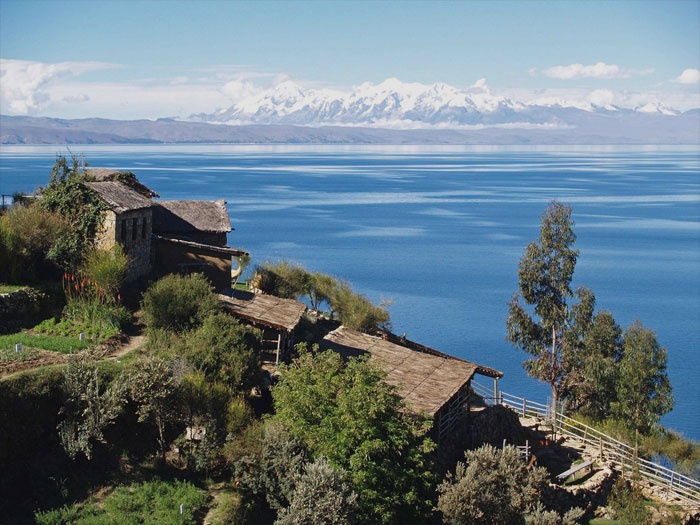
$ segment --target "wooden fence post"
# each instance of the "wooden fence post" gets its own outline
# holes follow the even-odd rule
[[[523,418],[526,417],[526,400],[527,399],[523,398],[522,409],[522,416]]]

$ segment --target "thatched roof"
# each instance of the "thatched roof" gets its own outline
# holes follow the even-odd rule
[[[223,233],[232,231],[225,200],[220,199],[215,201],[182,200],[162,201],[155,203],[153,213],[153,229],[158,232],[169,233],[181,233],[198,231],[202,232]]]
[[[86,182],[85,185],[97,193],[100,198],[116,213],[122,213],[126,211],[151,207],[152,201],[124,184],[110,181],[111,182]]]
[[[256,294],[240,290],[234,290],[231,295],[219,295],[221,308],[237,317],[278,330],[290,332],[296,327],[307,308],[303,303],[289,299],[284,299],[264,294]]]
[[[137,192],[148,198],[153,197],[160,197],[157,193],[144,185],[137,179],[134,173],[127,171],[122,171],[111,168],[89,168],[85,170],[87,176],[87,180],[91,182],[121,182]]]
[[[495,369],[476,364],[442,352],[413,341],[407,339],[405,335],[401,337],[386,330],[380,330],[378,335],[382,338],[391,342],[410,349],[448,359],[466,362],[477,366],[476,373],[482,375],[494,378],[499,378],[503,377],[503,373]]]
[[[369,354],[370,360],[377,361],[387,373],[386,382],[396,387],[398,392],[415,411],[424,411],[433,417],[477,372],[478,365],[462,360],[442,357],[404,347],[381,338],[358,332],[342,326],[327,335],[322,341],[321,350],[331,349],[339,353],[345,358]]]
[[[163,236],[154,234],[153,238],[157,240],[198,250],[205,250],[236,257],[245,255],[246,256],[250,254],[246,251],[226,246],[214,245]]]

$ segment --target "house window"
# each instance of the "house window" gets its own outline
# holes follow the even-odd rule
[[[125,242],[127,237],[127,231],[126,233],[127,225],[127,220],[125,219],[120,221],[121,227],[120,237],[122,242]]]
[[[137,235],[137,219],[135,218],[133,219],[132,220],[132,240],[135,240]]]
[[[142,223],[142,231],[141,229],[142,235],[142,239],[144,239],[145,240],[147,236],[147,220],[144,216]]]

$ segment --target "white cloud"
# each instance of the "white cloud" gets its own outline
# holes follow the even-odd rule
[[[591,92],[588,98],[591,103],[597,106],[602,107],[608,107],[612,106],[615,100],[615,95],[613,91],[606,89],[598,89]]]
[[[673,81],[682,84],[696,84],[700,83],[700,69],[687,68]]]
[[[562,66],[554,66],[544,70],[544,75],[551,78],[564,79],[566,80],[578,78],[600,78],[604,79],[621,78],[628,78],[633,75],[645,75],[655,72],[652,68],[641,70],[626,69],[614,64],[607,64],[603,62],[597,62],[596,64],[590,65],[585,65],[578,63]],[[536,71],[534,68],[529,70],[530,74],[534,76]]]
[[[0,91],[0,111],[5,114],[18,115],[25,115],[34,113],[51,104],[53,100],[50,93],[50,85],[58,80],[77,76],[90,71],[109,69],[120,67],[119,65],[100,62],[64,62],[52,64],[32,61],[4,59],[0,59],[0,83],[2,87]],[[87,100],[83,93],[73,93],[68,96],[73,103],[79,100]]]

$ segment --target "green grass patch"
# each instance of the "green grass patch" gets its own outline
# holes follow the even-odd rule
[[[92,503],[68,505],[56,509],[35,513],[36,522],[40,525],[57,525],[70,524],[83,525],[136,524],[192,525],[196,524],[195,513],[206,501],[206,493],[189,482],[178,481],[168,482],[156,480],[151,482],[135,483],[129,486],[117,487],[113,493],[107,497],[101,508]],[[182,514],[179,513],[182,504]]]
[[[96,325],[84,322],[76,321],[68,318],[64,318],[59,321],[55,318],[51,318],[43,321],[34,327],[34,330],[43,334],[49,335],[78,338],[81,332],[85,333],[85,337],[91,341],[97,343],[101,342],[109,338],[118,333],[119,329],[117,326],[113,326],[100,324]]]
[[[37,335],[20,332],[15,334],[3,335],[0,336],[0,349],[10,349],[14,351],[15,344],[19,343],[28,348],[42,349],[66,354],[87,348],[91,343],[87,340],[81,341],[75,337],[62,337],[46,335]]]
[[[16,291],[28,287],[25,285],[14,285],[10,284],[0,283],[0,293],[11,293]]]
[[[29,348],[23,348],[23,350],[18,352],[14,350],[14,346],[11,348],[0,348],[0,363],[4,363],[18,361],[22,361],[30,359],[38,356],[39,352],[35,349]]]

